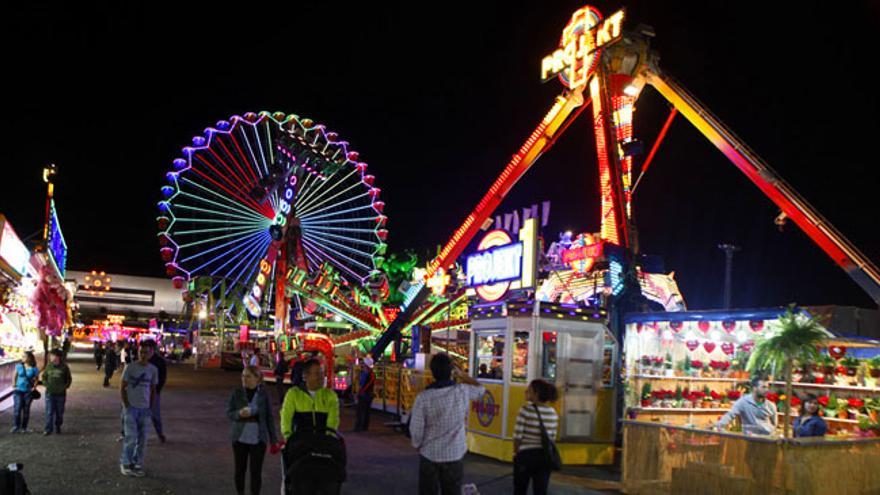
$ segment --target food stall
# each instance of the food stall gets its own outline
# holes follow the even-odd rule
[[[36,351],[41,349],[39,333],[36,327],[36,319],[30,299],[36,289],[37,269],[31,264],[31,254],[17,235],[12,226],[4,216],[0,214],[0,410],[11,404],[11,394],[13,386],[14,369],[25,351],[30,350]]]
[[[863,309],[860,318],[840,319],[828,318],[827,308],[804,308],[802,314],[816,318],[825,334],[818,362],[801,364],[792,373],[792,417],[796,417],[802,400],[807,393],[818,396],[819,414],[829,427],[825,437],[782,438],[785,405],[784,382],[770,376],[770,390],[765,399],[776,403],[780,416],[778,430],[770,435],[747,434],[733,421],[728,432],[709,430],[743,393],[748,391],[749,375],[744,368],[757,339],[775,330],[785,309],[629,314],[626,318],[624,373],[627,390],[625,399],[627,420],[623,422],[623,484],[627,493],[861,493],[874,493],[880,490],[880,339],[876,338],[878,329],[862,324],[876,316]]]
[[[624,340],[624,359],[627,417],[636,420],[702,427],[713,425],[748,388],[749,378],[746,365],[756,340],[776,326],[784,308],[774,309],[632,314],[628,315]],[[793,380],[793,408],[798,407],[803,396],[809,393],[817,396],[830,433],[848,435],[858,429],[860,422],[877,425],[877,412],[880,407],[880,339],[850,334],[848,328],[832,329],[823,326],[827,335],[819,363],[795,369]],[[781,416],[784,407],[784,382],[774,378],[768,398],[776,403]],[[808,315],[820,312],[806,307]]]
[[[546,303],[503,301],[499,303],[474,305],[471,312],[471,374],[487,388],[480,400],[472,402],[467,431],[468,446],[470,451],[505,461],[513,460],[513,433],[517,414],[524,403],[527,384],[534,379],[541,378],[555,384],[560,392],[560,400],[554,404],[560,418],[557,444],[564,464],[612,464],[614,456],[615,393],[613,383],[613,367],[617,346],[606,325],[606,314],[604,310]]]

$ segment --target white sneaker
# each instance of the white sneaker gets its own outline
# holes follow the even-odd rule
[[[136,477],[144,477],[146,474],[142,467],[137,465],[132,466],[133,475]]]
[[[135,471],[134,471],[128,466],[121,464],[120,467],[120,471],[122,475],[127,476],[135,476]]]

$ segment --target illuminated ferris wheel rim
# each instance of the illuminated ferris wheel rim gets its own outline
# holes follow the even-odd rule
[[[174,169],[166,174],[169,184],[162,188],[164,199],[159,202],[159,240],[168,275],[172,276],[177,286],[211,269],[211,277],[224,269],[213,265],[215,259],[208,259],[199,265],[192,263],[208,254],[218,252],[224,257],[230,249],[239,248],[256,253],[265,250],[272,244],[271,227],[284,224],[284,213],[292,210],[310,271],[314,272],[325,260],[336,266],[345,277],[360,284],[377,274],[387,235],[384,203],[379,199],[380,189],[374,186],[375,177],[366,173],[367,164],[357,161],[360,155],[323,126],[291,114],[261,112],[234,116],[205,129],[204,136],[194,136],[191,146],[183,147],[183,157],[173,160]],[[260,256],[240,259],[227,255],[233,269],[259,265]],[[233,283],[247,285],[257,274],[252,269],[242,278],[243,270]],[[289,180],[298,186],[293,194],[285,188]],[[262,190],[265,194],[261,201],[254,197],[254,191]],[[203,250],[192,249],[202,244]],[[207,240],[194,237],[206,235]],[[192,224],[201,228],[186,228]]]

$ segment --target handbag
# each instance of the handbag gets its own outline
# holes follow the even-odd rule
[[[562,467],[562,463],[560,454],[554,442],[550,437],[544,425],[538,406],[533,404],[534,407],[539,420],[541,432],[541,442],[547,467],[552,471],[559,471]]]
[[[31,390],[30,395],[31,400],[37,400],[41,399],[42,396],[40,392],[35,388]]]

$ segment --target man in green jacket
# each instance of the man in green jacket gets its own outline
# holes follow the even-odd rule
[[[281,429],[284,440],[289,440],[292,435],[299,431],[321,430],[326,427],[338,431],[340,418],[338,399],[334,391],[324,386],[325,377],[320,361],[311,358],[302,365],[303,384],[290,387],[285,396],[281,411]],[[315,479],[306,473],[298,473],[289,481],[283,472],[284,486],[291,488],[293,493],[309,493],[338,494],[342,483],[331,480]]]
[[[60,434],[66,400],[66,392],[72,382],[72,376],[68,365],[62,362],[63,351],[56,348],[51,351],[51,359],[44,370],[42,380],[45,387],[45,426],[43,435],[49,435],[53,433],[53,426],[55,434]]]

